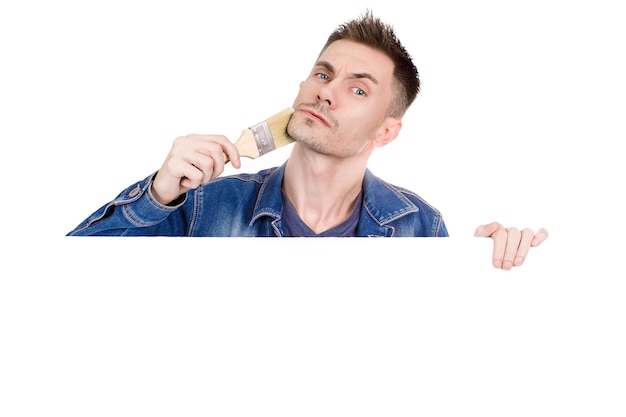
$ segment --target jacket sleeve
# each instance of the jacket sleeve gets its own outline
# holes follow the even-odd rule
[[[128,236],[185,235],[186,226],[184,222],[185,216],[176,216],[172,219],[167,220],[173,212],[180,209],[187,199],[187,195],[182,195],[170,205],[162,205],[152,196],[150,189],[155,173],[143,180],[133,184],[121,192],[115,199],[104,205],[78,225],[75,229],[68,233],[67,236]]]

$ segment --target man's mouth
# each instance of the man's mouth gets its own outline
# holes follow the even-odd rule
[[[320,123],[328,127],[332,126],[331,125],[327,118],[319,112],[310,108],[306,107],[301,107],[299,110],[306,114],[308,117],[319,122]]]

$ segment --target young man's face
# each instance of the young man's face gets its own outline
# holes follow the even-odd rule
[[[294,102],[295,111],[288,127],[289,134],[300,143],[320,153],[345,158],[358,154],[374,139],[380,134],[388,119],[385,114],[392,98],[394,62],[382,52],[361,44],[347,40],[339,40],[328,46],[319,57],[307,79],[301,83],[299,92]]]

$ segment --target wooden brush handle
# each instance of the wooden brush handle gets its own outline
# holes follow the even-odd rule
[[[235,145],[239,151],[241,157],[255,158],[259,156],[259,153],[257,148],[252,130],[249,128],[243,131],[239,138],[235,143]],[[229,162],[229,158],[224,152],[225,163]]]

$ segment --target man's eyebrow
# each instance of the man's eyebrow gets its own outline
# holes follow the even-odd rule
[[[351,76],[353,78],[360,79],[365,78],[371,80],[374,84],[378,84],[378,81],[372,74],[368,73],[352,73]],[[336,73],[335,72],[333,65],[326,61],[321,60],[316,62],[316,66],[320,66],[325,68],[332,74]]]
[[[378,84],[378,81],[372,74],[368,73],[354,73],[351,75],[355,78],[360,79],[365,78],[371,80],[374,84]]]
[[[316,62],[316,66],[319,66],[323,67],[331,73],[333,73],[334,75],[335,70],[333,66],[329,62],[321,60]]]

